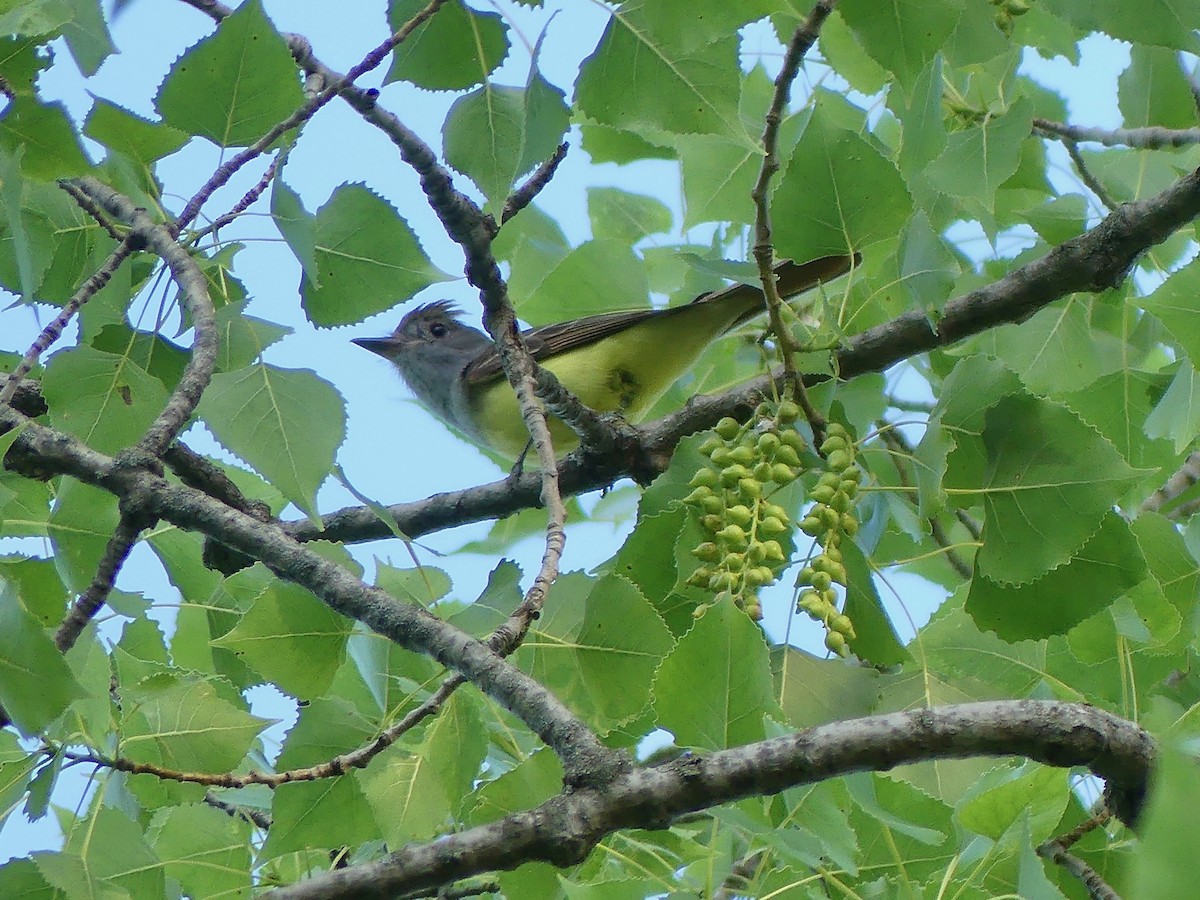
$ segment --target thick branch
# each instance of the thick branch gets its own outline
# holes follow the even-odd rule
[[[601,790],[588,789],[561,794],[534,809],[426,843],[408,845],[378,863],[340,869],[271,893],[278,900],[326,900],[330,898],[383,898],[537,860],[563,866],[580,862],[603,837],[621,828],[664,828],[679,816],[745,797],[777,793],[786,788],[859,771],[884,770],[916,761],[1019,755],[1053,766],[1084,766],[1116,788],[1128,805],[1121,811],[1126,820],[1137,817],[1154,754],[1152,737],[1132,723],[1088,705],[1026,700],[978,703],[884,715],[832,724],[731,750],[685,757],[667,765],[630,770]]]

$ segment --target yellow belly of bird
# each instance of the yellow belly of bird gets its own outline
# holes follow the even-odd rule
[[[698,304],[674,315],[654,317],[589,345],[545,359],[540,363],[583,403],[597,412],[618,412],[629,422],[637,423],[681,375],[690,369],[706,347],[738,318],[746,307],[742,304]],[[492,448],[509,459],[516,459],[526,447],[528,437],[514,392],[504,379],[478,387],[471,400],[472,418],[481,434],[489,436]],[[578,436],[558,419],[551,417],[549,423],[556,454],[560,456],[578,447]]]

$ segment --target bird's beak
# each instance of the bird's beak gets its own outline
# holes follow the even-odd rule
[[[354,338],[351,342],[371,352],[386,358],[393,358],[402,346],[404,342],[394,337],[390,336],[381,338]]]

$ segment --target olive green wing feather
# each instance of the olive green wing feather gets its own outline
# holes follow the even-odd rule
[[[617,333],[652,316],[660,314],[665,310],[642,309],[606,313],[540,327],[523,333],[523,337],[534,360],[539,361],[549,357],[585,346]],[[503,371],[498,353],[493,345],[474,359],[463,373],[469,384],[485,383],[503,376]]]
[[[662,309],[648,309],[616,311],[544,326],[525,332],[523,336],[534,360],[538,361],[585,346],[617,333],[652,316],[671,315],[689,307],[684,305]],[[778,291],[782,297],[790,297],[844,274],[860,261],[860,255],[828,256],[800,264],[789,261],[780,262],[775,269]],[[738,298],[748,302],[747,312],[731,323],[732,327],[758,314],[764,301],[761,289],[752,285],[736,284],[720,290],[701,295],[693,303],[718,302]],[[465,369],[464,376],[469,384],[482,384],[502,377],[503,371],[498,354],[493,346],[480,353]]]

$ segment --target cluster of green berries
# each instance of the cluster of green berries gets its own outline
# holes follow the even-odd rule
[[[802,412],[794,402],[782,401],[777,404],[761,403],[750,421],[744,425],[726,416],[698,449],[710,462],[698,471],[689,484],[694,490],[683,500],[698,513],[700,523],[711,537],[691,551],[703,564],[688,577],[688,584],[719,594],[730,593],[735,603],[756,621],[763,616],[757,590],[775,581],[788,560],[779,539],[791,529],[787,510],[768,499],[773,491],[796,480],[800,472],[804,439],[792,426]]]
[[[800,523],[800,530],[819,542],[823,551],[812,558],[798,576],[796,585],[800,590],[797,607],[826,628],[825,646],[842,657],[848,654],[848,641],[856,637],[851,619],[837,610],[835,584],[847,586],[847,575],[840,548],[843,537],[854,537],[858,530],[858,522],[854,514],[854,499],[858,493],[861,470],[855,463],[855,447],[845,428],[837,422],[828,425],[827,436],[820,449],[827,462],[827,469],[809,495],[816,502]]]
[[[1030,0],[988,0],[996,9],[994,16],[995,25],[1006,35],[1011,35],[1014,25],[1014,19],[1030,11]]]

